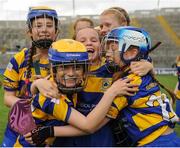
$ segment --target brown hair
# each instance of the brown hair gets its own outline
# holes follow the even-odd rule
[[[83,21],[89,22],[90,24],[90,26],[88,26],[93,28],[94,27],[94,23],[91,19],[87,18],[80,18],[75,21],[73,26],[74,32],[72,39],[75,39],[76,37],[76,29],[78,22]]]
[[[25,79],[26,77],[25,83],[21,90],[19,95],[22,97],[27,98],[31,97],[30,96],[29,92],[28,91],[28,86],[30,82],[31,74],[31,69],[33,61],[32,58],[36,51],[35,47],[33,45],[29,50],[28,48],[27,61],[26,74]]]
[[[128,24],[127,20],[123,13],[116,9],[108,9],[104,10],[101,14],[102,15],[113,14],[116,18],[118,20],[119,24],[123,26],[127,26]]]
[[[78,18],[74,23],[73,27],[74,29],[75,30],[77,26],[78,22],[83,21],[89,22],[90,23],[90,27],[94,27],[94,23],[91,19],[87,18]]]

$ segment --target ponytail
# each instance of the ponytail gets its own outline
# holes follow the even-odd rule
[[[28,89],[28,84],[30,83],[31,73],[31,69],[33,61],[33,59],[32,59],[35,52],[35,46],[33,46],[28,50],[27,61],[27,65],[25,79],[25,84],[22,88],[20,92],[20,96],[24,98],[29,98],[30,96]]]

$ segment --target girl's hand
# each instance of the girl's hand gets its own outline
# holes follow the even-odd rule
[[[121,96],[125,95],[132,96],[134,95],[134,92],[138,91],[138,86],[137,84],[133,84],[129,83],[134,80],[133,79],[127,78],[123,79],[120,79],[114,82],[111,87],[107,90],[108,92],[109,93],[115,96],[115,97],[117,96]]]
[[[32,135],[30,131],[29,133],[28,133],[24,135],[23,135],[26,141],[31,144],[33,145],[34,144],[32,139]]]
[[[146,75],[149,71],[153,70],[153,64],[145,60],[140,60],[142,61],[132,62],[131,61],[130,67],[131,71],[130,72],[140,76],[142,76]]]
[[[51,98],[57,98],[59,96],[59,92],[57,86],[57,84],[55,82],[48,80],[48,76],[47,78],[41,78],[34,81],[31,87],[31,91],[34,95],[33,91],[34,93],[36,89],[37,90],[43,95],[46,97]]]

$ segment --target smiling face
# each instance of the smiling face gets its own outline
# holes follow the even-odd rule
[[[93,63],[98,63],[100,59],[99,53],[100,47],[100,41],[99,36],[97,32],[97,31],[92,28],[85,28],[80,30],[79,30],[76,35],[76,40],[82,43],[86,46],[88,52],[89,58],[89,60]]]
[[[54,19],[48,18],[44,17],[46,18],[37,18],[32,21],[31,27],[29,32],[31,37],[32,37],[34,41],[40,40],[43,39],[50,39],[54,41],[56,39],[57,35],[57,30],[55,28],[55,24],[53,20]]]
[[[83,64],[60,64],[57,68],[56,81],[63,86],[65,86],[67,88],[72,88],[78,86],[80,86],[83,81],[84,72],[83,68]]]

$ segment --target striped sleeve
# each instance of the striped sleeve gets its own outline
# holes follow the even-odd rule
[[[54,99],[44,97],[44,96],[39,94],[38,96],[37,94],[33,101],[33,106],[43,111],[44,112],[53,116],[58,120],[67,122],[69,118],[71,111],[71,107],[67,104],[65,100],[61,99],[52,98]]]
[[[115,98],[106,116],[113,119],[117,119],[116,118],[121,110],[125,107],[127,106],[128,102],[127,103],[127,98],[126,98],[122,96],[120,97]]]
[[[4,87],[5,90],[12,91],[17,90],[18,86],[19,76],[19,70],[21,63],[23,63],[25,59],[25,49],[23,50],[15,55],[15,56],[11,58],[9,64],[8,64],[6,69],[4,73],[4,79],[3,83]]]

